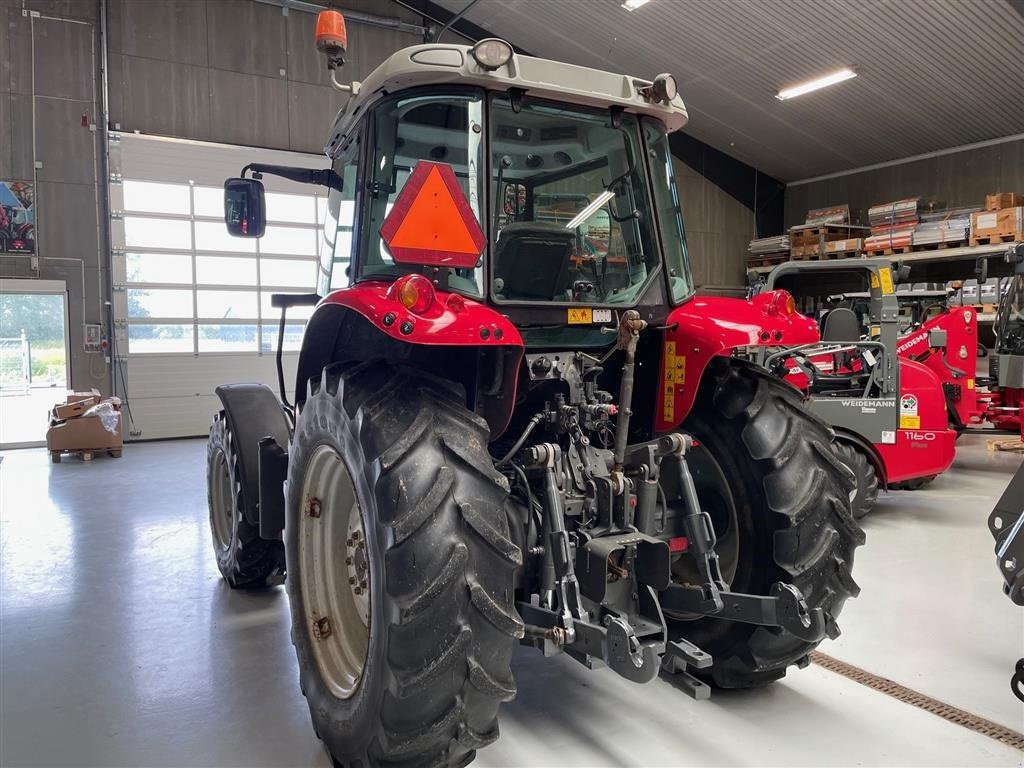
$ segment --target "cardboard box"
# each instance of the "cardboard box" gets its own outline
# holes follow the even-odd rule
[[[121,450],[123,446],[123,420],[119,412],[117,432],[113,433],[106,429],[98,416],[84,416],[62,421],[55,420],[55,414],[51,414],[51,424],[46,434],[47,448],[51,453],[65,451],[90,451]]]
[[[1011,208],[1019,206],[1024,206],[1024,194],[1016,193],[994,193],[986,196],[985,211],[996,211],[1007,208]]]
[[[101,402],[98,394],[95,396],[90,396],[54,406],[52,413],[56,420],[65,420],[79,417],[92,406]]]
[[[825,251],[831,253],[844,251],[861,250],[863,246],[863,239],[859,238],[849,238],[851,239],[837,240],[826,242],[825,247]]]
[[[96,402],[99,402],[102,398],[100,391],[94,388],[87,392],[78,392],[71,390],[66,390],[65,401],[67,403],[72,403],[83,400],[94,398]]]
[[[971,234],[973,238],[1020,234],[1024,233],[1024,206],[1017,206],[1003,209],[972,214],[971,221]]]

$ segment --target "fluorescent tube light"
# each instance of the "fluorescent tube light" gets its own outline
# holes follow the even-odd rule
[[[856,77],[857,73],[848,67],[821,77],[780,91],[776,96],[777,99],[784,100],[798,96]]]
[[[632,11],[646,4],[650,0],[625,0],[622,4],[623,8],[628,11]]]
[[[565,229],[570,230],[574,229],[591,217],[595,213],[616,194],[608,189],[599,194],[596,198],[583,209],[566,225]]]

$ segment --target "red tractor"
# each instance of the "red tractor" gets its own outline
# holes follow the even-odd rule
[[[833,452],[831,429],[806,411],[795,389],[731,354],[735,348],[808,341],[817,331],[782,291],[749,300],[694,297],[668,139],[688,119],[671,75],[645,80],[517,55],[503,40],[487,39],[471,47],[428,43],[397,52],[358,85],[330,131],[325,171],[256,165],[225,183],[226,223],[235,236],[259,237],[266,221],[260,174],[270,173],[329,187],[329,217],[317,296],[278,296],[277,306],[316,303],[300,352],[294,404],[256,383],[218,387],[223,408],[211,428],[208,465],[210,516],[219,569],[232,587],[264,587],[285,577],[301,683],[316,731],[338,764],[464,765],[498,736],[498,706],[517,694],[509,661],[517,642],[647,683],[668,668],[699,698],[714,685],[739,689],[769,684],[839,630],[835,620],[846,598],[858,594],[850,570],[863,534],[849,511],[854,478]],[[345,36],[340,13],[323,12],[317,40],[333,70],[343,61]]]

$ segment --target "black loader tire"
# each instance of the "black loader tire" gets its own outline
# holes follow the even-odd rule
[[[854,475],[856,480],[856,486],[851,501],[851,510],[856,519],[862,519],[873,507],[877,499],[879,488],[878,478],[875,469],[868,456],[861,450],[847,442],[835,442],[835,450],[839,458]]]
[[[933,475],[892,483],[888,486],[890,490],[906,490],[911,491],[918,490],[930,484],[936,479],[937,475]]]
[[[866,540],[849,507],[854,478],[834,454],[832,429],[803,408],[800,392],[762,369],[732,358],[716,358],[708,366],[694,407],[683,426],[720,465],[735,504],[739,539],[739,555],[730,586],[734,591],[765,595],[777,580],[797,586],[811,608],[823,608],[829,638],[839,636],[836,619],[846,599],[860,593],[851,573],[855,548]],[[783,677],[789,665],[805,665],[816,644],[803,641],[779,629],[708,618],[669,621],[670,635],[691,640],[713,656],[713,666],[694,673],[723,689],[761,687]]]
[[[498,738],[497,713],[501,702],[511,700],[517,692],[509,665],[516,639],[523,636],[523,624],[514,606],[515,573],[522,563],[521,550],[511,541],[504,509],[509,482],[494,469],[487,447],[490,432],[485,422],[466,408],[464,395],[449,383],[409,369],[372,362],[331,364],[309,382],[308,397],[296,423],[288,474],[285,539],[289,567],[286,581],[301,687],[309,706],[314,728],[337,766],[367,768],[374,765],[463,766],[474,760],[476,750]],[[350,698],[338,698],[328,689],[315,660],[310,612],[303,603],[299,532],[304,475],[314,451],[325,444],[337,452],[349,469],[364,526],[370,577],[369,641],[361,677]]]
[[[209,433],[207,460],[208,502],[212,537],[218,568],[226,582],[234,589],[261,589],[282,584],[284,580],[284,551],[282,541],[260,539],[258,527],[246,521],[243,511],[250,500],[245,497],[242,485],[238,478],[238,453],[225,414],[222,410],[215,417]],[[217,539],[215,495],[220,487],[217,480],[217,473],[227,473],[221,479],[227,497],[223,503],[230,506],[230,519],[226,524],[230,532],[223,543]]]

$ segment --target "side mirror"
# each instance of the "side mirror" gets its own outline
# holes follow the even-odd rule
[[[896,271],[897,282],[905,282],[909,277],[911,273],[911,269],[910,265],[902,264],[896,268],[895,273]]]
[[[261,182],[255,179],[231,178],[224,183],[224,209],[225,223],[229,232],[232,236],[248,238],[259,238],[264,234],[266,222],[264,188]]]

